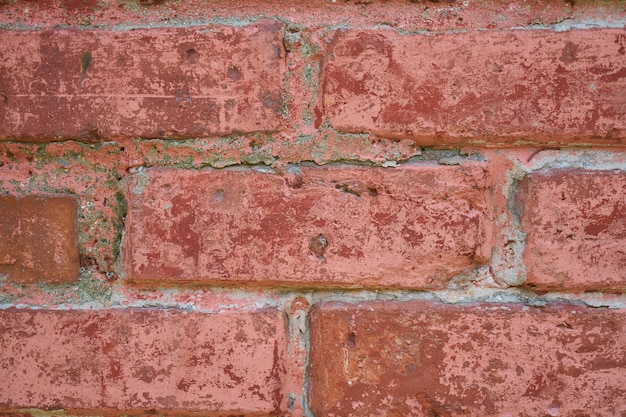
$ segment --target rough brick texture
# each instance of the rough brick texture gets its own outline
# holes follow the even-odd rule
[[[285,368],[282,361],[284,342],[284,327],[281,314],[274,309],[240,312],[223,312],[219,315],[161,310],[143,310],[63,311],[10,309],[0,311],[0,378],[4,385],[0,393],[0,407],[29,407],[49,409],[138,409],[215,411],[237,414],[279,414],[283,406],[281,383]]]
[[[448,279],[485,261],[490,252],[489,241],[484,224],[488,206],[483,166],[453,167],[422,165],[394,169],[349,167],[311,168],[303,167],[297,172],[281,175],[252,170],[225,170],[193,171],[150,169],[134,176],[128,180],[129,210],[126,225],[126,269],[130,279],[145,280],[280,283],[297,283],[301,285],[339,284],[353,286],[445,287]]]
[[[77,205],[76,198],[69,196],[42,196],[21,197],[9,196],[0,196],[0,276],[4,276],[7,281],[24,283],[29,282],[70,282],[78,279],[79,259],[77,240]]]
[[[206,417],[626,417],[626,33],[624,0],[240,0],[0,0],[0,417],[118,416]]]
[[[508,144],[535,142],[544,143],[552,141],[622,143],[626,135],[626,78],[623,66],[626,55],[626,30],[603,29],[554,32],[548,30],[422,35],[404,35],[388,30],[365,31],[357,30],[338,31],[332,43],[325,68],[324,101],[331,124],[339,130],[351,132],[372,132],[380,135],[413,138],[423,145],[438,145],[455,143]]]
[[[625,310],[613,311],[558,305],[541,308],[491,304],[449,305],[427,302],[374,302],[356,305],[329,303],[316,306],[311,316],[310,405],[315,416],[426,416],[430,415],[447,416],[538,416],[542,415],[591,416],[626,416],[626,328]]]
[[[622,288],[626,287],[626,202],[626,175],[621,171],[554,170],[531,173],[520,184],[516,207],[521,217],[522,228],[526,235],[524,258],[528,276],[525,284],[542,289],[583,289]]]
[[[115,31],[94,30],[0,31],[0,93],[0,138],[34,141],[70,138],[89,140],[138,136],[152,138],[182,137],[276,130],[281,124],[281,87],[284,56],[279,23],[263,22],[243,27],[211,26],[191,28],[170,28]]]

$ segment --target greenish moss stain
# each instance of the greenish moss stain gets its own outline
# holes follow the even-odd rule
[[[79,253],[81,258],[81,266],[78,282],[70,284],[25,284],[5,283],[0,298],[0,302],[19,302],[21,297],[38,296],[50,304],[72,303],[105,302],[111,298],[111,287],[107,280],[113,270],[116,259],[119,255],[125,214],[127,210],[126,203],[119,184],[120,147],[116,145],[113,149],[106,149],[104,145],[80,144],[80,150],[70,149],[56,155],[47,153],[49,146],[59,147],[59,144],[20,144],[19,149],[24,156],[19,158],[11,158],[10,168],[17,164],[23,164],[23,170],[30,169],[29,175],[22,180],[11,180],[6,182],[6,188],[16,194],[41,193],[76,195],[78,204],[77,220]],[[107,197],[107,204],[99,199]],[[67,145],[76,146],[75,142]]]
[[[301,117],[305,125],[310,126],[313,124],[315,116],[314,115],[312,109],[316,104],[319,92],[319,65],[318,61],[313,63],[307,63],[303,68],[301,74],[301,86],[303,90],[308,91],[311,97],[305,109],[303,109]]]
[[[13,152],[12,152],[6,147],[4,147],[4,149],[3,153],[10,161],[15,162],[16,160],[16,158]]]
[[[304,32],[300,38],[301,45],[300,48],[300,53],[303,58],[310,58],[320,54],[322,49],[319,45],[311,41],[310,34]]]
[[[141,7],[139,3],[139,0],[118,0],[118,5],[123,8],[127,11],[133,12],[137,12],[141,10]]]
[[[313,113],[310,108],[307,108],[303,109],[302,114],[301,116],[303,121],[306,126],[310,126],[312,125],[314,121],[314,117]]]
[[[289,107],[291,103],[292,99],[291,95],[289,93],[289,84],[294,76],[293,72],[288,70],[284,74],[282,86],[283,93],[281,93],[281,113],[283,117],[287,117],[289,113]]]
[[[302,86],[304,89],[317,88],[318,83],[317,77],[319,70],[318,65],[315,69],[313,64],[307,63],[304,67],[302,71],[301,77],[302,81]]]

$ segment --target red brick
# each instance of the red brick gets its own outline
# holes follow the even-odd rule
[[[388,136],[412,138],[422,145],[437,145],[463,143],[512,145],[533,142],[626,144],[626,73],[623,66],[626,55],[626,31],[622,29],[555,31],[547,30],[522,30],[502,32],[477,32],[431,35],[403,35],[387,30],[368,31],[350,30],[337,32],[330,48],[325,66],[324,94],[327,113],[334,128],[348,132],[368,132]]]
[[[0,273],[10,282],[70,282],[78,279],[79,259],[77,241],[77,203],[75,198],[70,196],[28,196],[20,198],[12,196],[0,196]]]
[[[243,312],[225,312],[210,314],[148,309],[90,311],[10,310],[0,311],[0,379],[5,382],[0,394],[0,407],[27,407],[49,409],[119,409],[194,410],[252,415],[280,413],[284,402],[281,386],[284,365],[282,359],[285,342],[281,313],[274,309]]]
[[[590,171],[565,169],[531,173],[520,184],[516,202],[516,209],[521,217],[521,226],[526,235],[526,245],[523,258],[527,269],[526,285],[546,289],[587,289],[622,288],[626,286],[626,182],[626,173],[619,171]]]
[[[279,174],[243,169],[192,171],[168,169],[150,169],[128,179],[129,212],[126,220],[125,263],[128,277],[133,280],[149,280],[278,284],[290,283],[301,285],[336,284],[351,286],[383,286],[443,288],[451,276],[473,268],[485,261],[490,252],[485,223],[487,200],[482,166],[454,166],[418,165],[391,169],[368,167],[303,167],[299,173]]]
[[[281,87],[284,62],[280,26],[272,22],[263,22],[243,27],[211,26],[188,28],[167,28],[124,31],[90,30],[2,31],[0,47],[0,91],[4,97],[0,104],[0,138],[38,141],[60,138],[90,140],[105,138],[136,137],[160,138],[228,134],[233,132],[274,131],[281,125]]]
[[[592,22],[596,24],[619,24],[626,16],[621,0],[605,0],[600,3],[592,0],[504,0],[474,1],[447,0],[443,1],[417,0],[412,1],[402,0],[318,1],[289,1],[279,2],[272,0],[239,1],[234,8],[232,0],[211,0],[211,7],[207,7],[207,0],[166,1],[168,0],[0,0],[5,5],[0,14],[0,26],[5,27],[37,29],[62,25],[83,26],[87,24],[98,26],[116,25],[121,22],[132,25],[159,25],[185,22],[191,19],[222,20],[226,17],[235,20],[245,20],[255,16],[272,15],[288,19],[293,27],[319,27],[323,30],[330,26],[348,24],[353,27],[369,27],[383,23],[403,31],[454,31],[482,29],[486,28],[500,30],[531,25],[550,26],[558,22]]]
[[[626,416],[626,310],[603,310],[557,304],[542,308],[526,307],[521,305],[491,304],[450,305],[428,302],[372,302],[356,305],[333,303],[315,306],[311,316],[310,405],[312,412],[318,417],[349,416],[611,416]]]

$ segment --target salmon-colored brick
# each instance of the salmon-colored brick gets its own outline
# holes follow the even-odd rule
[[[161,138],[227,134],[234,132],[272,131],[281,127],[281,85],[285,57],[282,44],[280,25],[274,22],[265,21],[244,27],[210,26],[187,28],[166,28],[125,31],[93,30],[6,31],[0,32],[0,93],[0,138],[39,141],[71,138],[91,141],[106,138],[136,137]]]
[[[149,169],[129,178],[127,195],[129,202],[125,239],[125,264],[128,277],[133,280],[149,280],[244,283],[313,285],[388,286],[423,288],[443,288],[452,276],[471,269],[486,261],[490,253],[490,240],[485,229],[488,201],[482,166],[457,166],[417,165],[391,169],[368,167],[304,167],[297,173],[275,174],[248,169],[191,171],[170,169]]]
[[[421,35],[404,35],[388,30],[365,31],[361,30],[338,31],[330,47],[325,66],[324,98],[326,112],[334,128],[349,132],[371,132],[380,135],[411,138],[424,145],[470,143],[490,145],[511,145],[534,143],[594,143],[623,144],[626,137],[626,76],[623,69],[626,56],[626,31],[621,29],[555,31],[550,30],[486,31],[453,34]]]
[[[3,383],[0,392],[0,407],[24,407],[50,409],[195,410],[210,413],[257,415],[280,414],[285,404],[281,383],[284,372],[283,351],[285,344],[282,314],[275,309],[240,312],[222,312],[218,314],[190,313],[173,310],[134,309],[93,311],[9,310],[0,311],[0,379]]]
[[[596,171],[559,169],[532,173],[527,176],[519,186],[515,207],[521,218],[521,226],[526,235],[524,257],[527,273],[526,285],[544,289],[583,289],[626,288],[626,174],[621,171]]]
[[[75,198],[70,196],[28,196],[24,197],[0,196],[0,273],[7,281],[16,282],[70,282],[78,279],[79,259],[77,240],[77,203]]]
[[[310,406],[314,415],[321,417],[350,416],[558,416],[626,416],[626,312],[622,310],[602,310],[559,304],[540,308],[509,304],[483,304],[451,305],[429,302],[372,302],[358,305],[329,303],[316,306],[311,314]]]

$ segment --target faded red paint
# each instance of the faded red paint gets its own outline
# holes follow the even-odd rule
[[[181,29],[166,28],[125,31],[109,31],[101,30],[1,31],[0,51],[0,91],[2,95],[0,118],[0,139],[39,141],[55,139],[78,139],[88,141],[128,137],[163,138],[229,134],[235,132],[275,131],[281,126],[281,87],[285,56],[281,38],[281,25],[275,22],[264,21],[243,27],[221,26],[216,25]]]
[[[618,29],[557,31],[546,30],[423,35],[402,35],[390,30],[365,31],[353,30],[338,31],[329,50],[324,68],[324,100],[326,112],[332,125],[340,131],[373,133],[386,136],[412,138],[421,145],[438,146],[462,143],[485,145],[516,145],[536,142],[624,144],[626,137],[626,73],[622,70],[626,57],[626,31]]]
[[[590,0],[447,0],[443,1],[423,0],[368,0],[326,1],[306,1],[240,0],[234,8],[231,0],[212,0],[208,8],[205,0],[168,1],[159,0],[1,0],[0,5],[0,23],[17,28],[26,26],[51,27],[57,25],[85,26],[90,25],[115,25],[121,23],[140,25],[193,22],[197,20],[240,19],[248,19],[252,16],[267,15],[269,10],[276,16],[280,16],[292,23],[294,27],[316,27],[326,25],[345,25],[348,18],[352,27],[366,27],[374,25],[385,25],[407,31],[442,31],[488,29],[495,30],[537,25],[548,26],[559,22],[604,21],[619,23],[626,15],[623,5],[620,1],[605,0],[600,3]]]
[[[7,196],[0,196],[0,273],[7,281],[25,283],[29,282],[46,283],[72,282],[78,280],[79,258],[77,240],[77,202],[75,197],[63,195],[32,195],[23,197]]]
[[[490,239],[484,227],[489,210],[483,167],[479,165],[460,166],[415,165],[393,169],[356,167],[301,168],[299,172],[275,174],[247,169],[194,171],[166,169],[149,169],[128,179],[129,210],[126,221],[125,258],[126,272],[130,280],[150,280],[239,283],[318,285],[339,284],[347,286],[391,286],[421,288],[445,288],[451,276],[473,269],[487,260],[490,253]]]
[[[520,185],[515,207],[521,219],[521,226],[526,235],[526,246],[524,257],[528,277],[524,284],[542,289],[590,289],[623,288],[626,284],[626,181],[626,175],[620,171],[561,170],[550,170],[529,174]]]
[[[255,0],[0,0],[0,293],[0,416],[84,415],[318,416],[626,416],[625,295],[623,171],[596,171],[624,166],[626,32],[622,28],[626,13],[621,1],[559,0],[349,0],[333,1]],[[429,302],[369,302],[364,299],[398,299],[433,297],[446,300],[519,299],[539,305],[558,296],[573,302],[534,309],[520,304],[445,304]],[[554,166],[585,167],[590,171],[547,170]],[[619,307],[623,309],[589,309],[582,305]],[[51,253],[67,247],[70,258]],[[522,284],[538,293],[508,288]],[[606,29],[572,30],[588,24]]]
[[[21,407],[49,409],[123,409],[191,410],[239,414],[279,414],[285,407],[281,384],[284,372],[283,353],[285,338],[282,314],[274,309],[241,312],[223,311],[219,314],[189,313],[173,310],[141,310],[65,311],[8,309],[0,311],[0,326],[3,336],[0,340],[0,380],[5,381],[0,394],[0,407]]]
[[[317,416],[468,416],[491,416],[588,415],[617,416],[626,414],[626,310],[601,310],[557,304],[539,308],[510,304],[447,305],[429,302],[370,302],[357,304],[326,303],[315,306],[311,318],[310,388],[309,393],[311,411]]]

